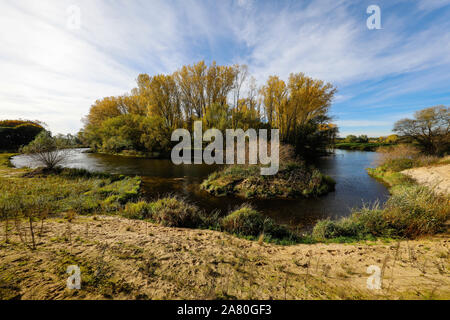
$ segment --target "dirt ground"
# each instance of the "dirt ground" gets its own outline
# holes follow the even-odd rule
[[[450,164],[445,165],[426,167],[422,167],[410,169],[402,171],[402,173],[414,179],[419,183],[435,189],[438,193],[450,195]]]
[[[0,247],[0,299],[237,299],[450,299],[450,238],[448,233],[435,237],[411,241],[400,241],[347,244],[324,244],[281,246],[244,240],[224,233],[206,230],[168,228],[141,221],[109,216],[80,217],[70,222],[63,218],[48,220],[44,223],[42,233],[36,236],[38,244],[36,251],[30,250],[23,243],[30,240],[30,235],[25,235],[26,223],[20,226],[22,242],[15,226],[10,232],[10,243],[1,242]],[[81,270],[81,290],[67,289],[67,269],[69,265],[78,265]],[[366,272],[370,266],[381,273],[381,289],[368,289],[367,282],[370,275]],[[1,236],[3,241],[5,224],[1,224]],[[37,234],[41,225],[35,225]]]

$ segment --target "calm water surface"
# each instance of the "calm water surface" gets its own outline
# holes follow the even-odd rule
[[[335,191],[319,198],[288,200],[245,200],[233,197],[226,197],[216,198],[199,189],[199,185],[208,175],[218,169],[218,166],[200,165],[184,165],[176,166],[170,160],[133,158],[101,154],[83,153],[84,149],[77,149],[74,153],[74,157],[64,166],[111,173],[142,176],[145,196],[150,199],[170,193],[182,195],[200,207],[210,211],[216,209],[226,212],[245,202],[250,202],[258,209],[278,222],[293,225],[299,225],[303,228],[309,228],[316,220],[329,217],[336,218],[349,215],[352,208],[361,207],[363,203],[371,203],[377,201],[384,202],[388,196],[388,191],[383,185],[367,175],[365,168],[373,166],[376,153],[356,151],[336,150],[335,155],[321,159],[316,165],[322,172],[334,178],[337,182]],[[21,155],[13,158],[12,162],[16,167],[35,166],[26,156]]]

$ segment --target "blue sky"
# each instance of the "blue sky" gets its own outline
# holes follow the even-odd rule
[[[303,72],[310,76],[333,83],[339,89],[331,111],[343,136],[348,134],[389,135],[395,120],[412,116],[415,110],[439,104],[450,105],[450,0],[356,1],[267,1],[245,0],[161,1],[39,0],[0,0],[0,119],[11,118],[39,119],[46,121],[53,133],[76,133],[82,126],[81,118],[87,114],[91,104],[100,97],[124,94],[134,87],[138,73],[171,73],[183,65],[203,60],[227,64],[242,63],[247,65],[260,86],[271,75],[278,75],[286,80],[290,72]],[[381,30],[369,30],[365,24],[369,15],[365,12],[369,5],[378,5],[381,9]],[[80,29],[68,28],[73,5],[80,9]]]

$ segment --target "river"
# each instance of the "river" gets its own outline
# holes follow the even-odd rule
[[[146,198],[151,199],[171,193],[181,195],[191,202],[208,211],[219,210],[226,212],[245,202],[251,202],[256,208],[280,223],[298,226],[302,229],[309,229],[318,219],[329,218],[333,219],[349,215],[352,208],[359,208],[365,203],[372,203],[376,201],[384,202],[389,194],[385,186],[368,176],[364,168],[372,167],[377,153],[358,151],[336,150],[334,155],[323,158],[315,165],[323,172],[334,178],[337,182],[335,191],[319,198],[287,200],[245,200],[234,197],[226,197],[216,198],[199,189],[200,183],[211,173],[218,169],[218,166],[202,165],[174,165],[170,159],[157,159],[135,158],[82,152],[86,149],[75,149],[71,160],[66,163],[66,167],[78,168],[111,173],[142,176],[144,193]],[[12,162],[15,167],[35,166],[28,157],[21,155],[13,158]]]

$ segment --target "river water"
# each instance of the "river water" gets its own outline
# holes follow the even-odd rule
[[[321,159],[316,165],[322,172],[334,178],[337,182],[335,191],[319,198],[287,200],[246,200],[233,197],[214,197],[199,189],[200,183],[211,173],[220,167],[213,165],[174,165],[170,159],[157,159],[135,158],[92,153],[84,153],[85,149],[75,149],[71,160],[63,166],[87,169],[93,171],[142,176],[144,193],[146,198],[151,199],[171,193],[181,195],[205,210],[210,211],[217,209],[226,212],[245,202],[250,202],[258,209],[278,222],[307,229],[314,224],[316,220],[329,217],[333,219],[349,215],[352,208],[359,208],[365,203],[372,203],[376,201],[384,202],[388,196],[388,190],[382,184],[368,176],[365,169],[374,165],[376,153],[371,152],[336,150],[334,155]],[[13,158],[12,163],[17,167],[36,166],[28,157],[21,155]]]

